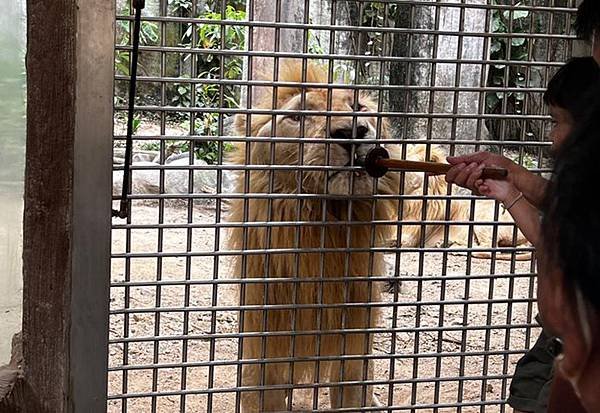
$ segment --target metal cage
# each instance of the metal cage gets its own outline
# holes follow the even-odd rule
[[[497,204],[419,174],[395,173],[392,190],[380,191],[381,183],[364,178],[351,159],[364,147],[386,143],[402,157],[448,155],[484,149],[504,154],[540,174],[550,171],[544,134],[548,116],[541,97],[550,76],[580,46],[570,33],[576,4],[574,0],[410,0],[396,1],[304,0],[148,0],[143,14],[132,171],[131,212],[127,220],[113,219],[108,412],[239,412],[247,394],[255,394],[258,410],[279,404],[279,410],[359,412],[372,411],[503,412],[515,363],[537,337],[534,252]],[[132,19],[128,2],[117,0],[115,70],[114,188],[122,184],[124,127]],[[348,187],[327,184],[335,174],[349,181]],[[325,75],[316,83],[309,71],[316,63]],[[325,181],[318,191],[306,184],[311,176]],[[297,134],[286,134],[283,122],[297,122]],[[244,354],[244,342],[260,346],[259,353]],[[322,350],[329,339],[341,344],[339,351]],[[319,147],[324,154],[320,162],[310,158]],[[334,232],[345,234],[340,242],[328,241]],[[371,391],[383,407],[369,406]],[[347,150],[349,163],[334,159]],[[321,271],[302,270],[309,261]],[[343,257],[338,267],[329,264],[334,257]],[[323,299],[334,290],[341,299]],[[277,241],[284,228],[290,239]],[[362,340],[359,351],[346,348]],[[255,381],[243,379],[245,368]],[[321,234],[313,243],[308,234]],[[299,370],[309,372],[296,381]],[[275,325],[278,314],[286,321]],[[287,215],[280,208],[292,205]]]

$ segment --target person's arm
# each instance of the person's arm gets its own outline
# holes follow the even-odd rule
[[[530,203],[539,210],[542,209],[542,205],[544,200],[546,191],[548,184],[548,180],[538,175],[531,172],[522,166],[517,165],[521,170],[515,174],[513,171],[512,181],[516,188],[523,193],[528,202]]]
[[[511,214],[515,223],[527,239],[533,246],[537,246],[540,235],[539,211],[533,205],[529,203],[522,192],[517,189],[514,185],[506,181],[490,180],[484,180],[478,187],[479,192],[483,195],[491,197],[503,203],[507,211]]]
[[[507,209],[513,218],[516,224],[526,238],[534,247],[538,246],[540,235],[540,230],[539,211],[523,197],[522,199],[513,198],[517,201],[513,205],[507,204]]]
[[[525,197],[530,204],[539,209],[542,204],[548,181],[540,176],[533,173],[522,166],[515,163],[506,157],[488,152],[478,152],[454,157],[448,157],[447,160],[453,167],[446,173],[446,181],[477,192],[477,188],[481,183],[481,172],[484,166],[494,166],[504,168],[508,170],[508,175],[507,180],[515,186]]]

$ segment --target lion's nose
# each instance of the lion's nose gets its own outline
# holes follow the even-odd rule
[[[365,126],[361,125],[356,127],[356,134],[353,133],[353,128],[341,128],[332,130],[331,137],[335,139],[352,139],[354,138],[359,139],[363,139],[366,135],[369,129]]]
[[[369,129],[365,126],[361,125],[357,126],[355,130],[352,128],[342,128],[336,129],[331,131],[331,137],[335,139],[364,139]],[[346,149],[350,153],[352,150],[352,145],[359,145],[360,142],[354,143],[356,144],[350,143],[340,142],[339,145]]]

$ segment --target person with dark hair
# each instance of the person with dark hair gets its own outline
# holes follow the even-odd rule
[[[592,57],[578,57],[571,59],[559,69],[549,82],[546,91],[543,96],[544,102],[549,108],[550,114],[555,119],[565,116],[569,119],[571,124],[578,124],[584,120],[590,109],[595,103],[594,96],[589,96],[592,100],[584,98],[589,92],[600,80],[600,69]],[[560,114],[556,117],[553,115]]]
[[[593,56],[600,65],[600,0],[584,0],[579,6],[574,27],[578,37],[585,40],[591,40],[593,44]]]
[[[552,141],[552,152],[556,153],[575,126],[582,123],[591,106],[595,105],[596,99],[595,93],[590,93],[594,86],[600,84],[600,68],[591,57],[572,58],[556,72],[550,81],[543,97],[545,103],[548,107],[552,120],[552,127],[548,134],[548,138]],[[525,195],[516,185],[508,181],[478,180],[473,184],[479,193],[495,199],[503,203],[508,211],[512,214],[515,221],[526,237],[533,245],[537,246],[539,231],[539,204],[533,205],[529,202],[519,202]],[[548,182],[544,180],[544,189]]]
[[[545,196],[548,181],[540,176],[532,173],[525,168],[500,155],[487,152],[481,152],[457,157],[449,157],[448,162],[455,165],[446,175],[446,180],[500,201],[528,240],[537,248],[540,238],[540,214]],[[600,68],[591,56],[570,59],[552,78],[544,95],[544,101],[548,106],[552,121],[552,127],[547,136],[552,142],[552,154],[559,153],[564,143],[577,125],[581,124],[598,98],[594,91],[600,83]],[[560,346],[544,329],[532,349],[518,362],[511,385],[509,403],[516,412],[536,412],[546,412],[553,371],[553,359],[557,355]],[[508,179],[501,181],[480,179],[483,166],[498,166],[506,168],[509,172]]]
[[[556,374],[558,379],[552,389],[549,412],[581,412],[577,398],[586,412],[600,412],[600,212],[592,193],[600,181],[600,170],[597,159],[600,149],[600,105],[596,105],[588,121],[565,141],[556,161],[553,178],[545,201],[539,254],[538,303],[541,317],[547,330],[562,340],[562,350],[556,361]]]

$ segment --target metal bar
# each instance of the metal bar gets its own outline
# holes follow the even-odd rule
[[[299,361],[335,361],[343,358],[349,360],[360,360],[367,359],[371,360],[384,359],[389,359],[393,360],[402,359],[444,357],[450,358],[463,356],[470,357],[480,357],[486,354],[491,355],[522,355],[525,351],[509,350],[501,350],[503,351],[477,352],[468,352],[464,353],[446,352],[425,353],[409,355],[394,354],[388,355],[351,355],[310,357],[302,358],[292,357],[274,358],[266,360],[260,359],[228,360],[219,360],[207,362],[189,362],[185,363],[186,367],[208,367],[248,364],[277,363]],[[183,363],[155,363],[157,364],[121,366],[109,368],[109,371],[134,370],[173,369],[184,367]]]
[[[512,374],[510,360],[523,354],[529,342],[534,307],[534,262],[517,262],[517,253],[536,253],[531,246],[498,247],[498,234],[512,233],[514,243],[517,233],[512,222],[499,221],[498,204],[490,204],[490,216],[478,214],[484,197],[456,193],[451,187],[439,192],[422,174],[398,172],[398,189],[389,193],[332,194],[327,172],[361,172],[360,166],[338,166],[334,161],[338,144],[354,148],[355,139],[331,138],[329,130],[347,120],[356,134],[358,124],[370,118],[375,131],[363,144],[398,144],[404,160],[413,144],[428,156],[440,147],[452,155],[459,146],[464,150],[499,149],[540,175],[552,171],[543,161],[546,143],[539,127],[531,135],[522,126],[541,124],[549,119],[546,112],[533,104],[541,98],[547,78],[534,84],[533,72],[550,75],[570,53],[571,36],[566,25],[574,7],[474,4],[465,1],[337,1],[317,3],[307,0],[297,4],[298,15],[290,21],[283,0],[274,2],[268,16],[256,14],[257,1],[248,0],[245,12],[226,0],[210,2],[206,11],[194,0],[188,9],[177,9],[175,3],[159,0],[160,10],[142,18],[147,36],[157,26],[161,38],[141,45],[142,63],[160,61],[160,66],[147,65],[137,80],[141,88],[160,91],[160,100],[140,99],[134,107],[143,123],[133,140],[136,147],[159,149],[155,164],[139,163],[132,167],[134,176],[157,175],[158,190],[131,194],[133,219],[112,224],[118,243],[111,256],[116,269],[112,279],[110,375],[121,388],[111,386],[108,403],[125,411],[197,410],[206,412],[239,411],[247,393],[256,393],[259,410],[275,395],[285,394],[284,410],[332,411],[323,394],[335,388],[344,396],[355,386],[359,403],[366,406],[371,386],[384,406],[338,407],[335,411],[505,411],[506,390]],[[506,81],[499,86],[487,81],[488,70],[495,65],[527,73],[524,88]],[[494,113],[486,106],[486,97],[519,93],[526,101],[520,114],[504,104]],[[362,113],[357,106],[338,111],[337,98],[343,95],[353,102],[370,91],[375,111]],[[560,17],[561,26],[543,33],[531,25],[538,13]],[[430,245],[422,230],[415,243],[407,239],[407,228],[429,229],[437,227],[442,245]],[[520,125],[521,135],[510,134],[497,141],[485,136],[485,125],[508,131],[508,122]],[[378,298],[350,301],[349,290],[359,285],[370,298],[375,289],[390,288]],[[297,90],[298,110],[282,110],[280,99],[291,88]],[[313,193],[302,184],[310,174],[323,174],[322,193]],[[281,75],[286,58],[295,58],[300,69],[293,82]],[[484,28],[465,29],[468,12],[486,13]],[[283,132],[281,118],[298,114],[299,134]],[[517,60],[509,50],[523,38],[528,44],[526,60]],[[506,58],[490,58],[491,45],[500,41],[509,43]],[[566,43],[565,56],[548,54],[541,42]],[[196,162],[194,148],[216,148],[208,164]],[[352,216],[358,205],[370,201],[371,219],[367,222]],[[492,14],[508,15],[506,32],[493,32]],[[322,64],[327,72],[323,84],[310,77],[309,65]],[[467,40],[483,43],[482,53],[463,58]],[[473,66],[481,67],[480,81],[465,86],[465,73]],[[407,125],[413,121],[424,125],[423,133],[412,133],[409,127],[387,130],[388,123]],[[477,95],[478,106],[468,110],[458,108],[465,94]],[[284,324],[277,332],[267,326],[272,314],[286,314]],[[352,336],[360,336],[366,355],[348,352]],[[242,164],[231,164],[228,154],[231,143],[241,148]],[[168,185],[172,176],[185,176],[186,190],[171,190]],[[279,147],[299,153],[290,164],[278,160]],[[293,173],[293,191],[279,189],[279,176]],[[390,72],[401,66],[407,79],[391,86]],[[302,366],[311,365],[308,383],[294,383]],[[349,313],[364,309],[365,323],[350,325]],[[350,277],[355,255],[365,259],[361,274]],[[171,164],[171,150],[188,153],[188,162]],[[380,216],[376,209],[382,203],[394,204],[395,215]],[[340,254],[340,268],[335,275],[328,266],[330,254]],[[396,239],[380,240],[375,233],[396,227]],[[461,123],[476,124],[472,136],[458,136]],[[323,110],[316,110],[309,100],[313,93],[322,93]],[[343,299],[332,303],[325,293],[338,285]],[[458,249],[450,246],[455,230],[467,234]],[[472,259],[479,254],[509,258],[505,263]],[[322,146],[324,162],[309,159],[310,149]],[[325,130],[314,134],[310,121],[316,116],[323,120]],[[235,248],[226,245],[230,229],[242,237]],[[527,12],[529,25],[522,31],[511,25]],[[186,102],[171,100],[176,87],[191,96]],[[246,45],[230,47],[232,32],[244,36]],[[249,366],[259,373],[251,384],[241,377]],[[296,46],[289,50],[285,38],[289,32],[299,33]],[[121,73],[115,77],[118,92],[132,79]],[[385,256],[386,270],[376,272],[374,263],[380,253]],[[344,233],[342,245],[329,241],[333,229]],[[260,162],[250,159],[255,146],[266,148]],[[269,345],[285,342],[285,350],[274,358]],[[322,346],[334,335],[339,336],[336,352]],[[308,279],[302,262],[308,257],[316,263]],[[263,327],[248,329],[247,317],[256,315]],[[477,238],[483,227],[493,236],[489,245]],[[133,22],[132,16],[116,15],[117,27]],[[271,123],[257,134],[254,121],[267,118]],[[238,277],[230,277],[230,260],[238,258]],[[418,21],[419,14],[432,12],[431,26]],[[197,182],[211,176],[211,189],[197,188]],[[127,107],[117,102],[113,108],[121,120]],[[437,136],[437,124],[447,124],[448,136]],[[341,324],[331,327],[328,315],[340,314]],[[118,146],[126,138],[117,127],[113,139]],[[231,205],[238,204],[240,218],[230,219]],[[281,218],[278,207],[283,202],[292,211]],[[281,366],[286,369],[277,380],[268,375]],[[420,68],[432,67],[427,79],[419,79]],[[117,53],[131,53],[130,45],[116,45]],[[314,318],[310,328],[301,329],[309,312]],[[256,175],[264,176],[265,185],[255,190]],[[307,231],[317,234],[313,244],[305,244]],[[392,94],[407,96],[391,108]],[[310,285],[315,296],[308,301],[302,294]],[[201,30],[210,32],[212,41],[200,41]],[[308,355],[302,346],[308,342],[317,347]],[[286,300],[271,299],[280,291],[287,291]],[[289,234],[285,244],[278,239],[281,229]],[[331,366],[339,366],[329,381],[325,379]],[[392,45],[399,41],[407,44],[401,53]],[[452,215],[457,205],[464,209],[459,219]],[[357,229],[364,229],[364,239],[356,243]],[[451,53],[444,53],[446,41],[455,44]],[[443,206],[439,214],[430,215],[436,203]],[[454,27],[442,21],[448,17],[457,18]],[[199,73],[211,58],[211,72]],[[265,208],[255,220],[255,204]],[[232,62],[240,62],[237,71],[228,71]],[[426,51],[421,50],[424,38],[431,41]],[[418,214],[405,215],[414,203]],[[353,174],[348,174],[351,188],[357,183]],[[332,220],[332,208],[344,213]],[[250,343],[256,343],[253,354],[246,353]],[[490,309],[507,311],[500,318]],[[419,189],[406,185],[415,178]],[[199,97],[210,90],[210,101]],[[440,78],[449,66],[450,78]],[[362,367],[351,374],[353,362]],[[148,358],[137,353],[148,348]],[[304,215],[309,206],[316,213]],[[421,96],[425,104],[413,104]],[[285,272],[277,264],[286,261]],[[441,108],[438,99],[448,99]]]
[[[199,48],[169,47],[163,48],[156,46],[139,46],[140,52],[161,52],[191,54],[213,54],[219,56],[256,57],[287,58],[324,59],[325,60],[343,60],[377,62],[409,62],[428,63],[451,64],[463,63],[466,64],[482,64],[480,63],[503,65],[537,66],[550,67],[560,67],[562,62],[556,61],[550,61],[546,62],[540,61],[490,60],[458,59],[411,58],[387,56],[376,56],[324,54],[317,55],[309,53],[275,52],[259,51],[219,50]],[[114,50],[125,51],[130,51],[134,49],[130,46],[122,45],[117,45]]]
[[[271,254],[292,254],[298,252],[310,254],[319,253],[346,252],[344,253],[367,252],[371,251],[385,253],[393,253],[394,248],[390,247],[358,248],[341,247],[337,248],[284,248],[258,249],[232,250],[213,252],[182,252],[146,253],[136,253],[130,252],[113,254],[113,258],[134,258],[157,257],[202,257],[239,255],[241,256]],[[404,252],[419,252],[423,253],[432,252],[442,252],[445,250],[449,252],[460,253],[490,252],[503,253],[507,253],[521,251],[523,252],[535,250],[531,247],[512,247],[468,248],[420,247],[406,247]]]
[[[245,337],[283,336],[322,335],[340,334],[345,332],[352,333],[371,333],[375,334],[388,333],[403,333],[416,332],[415,328],[391,328],[387,329],[381,328],[351,329],[339,329],[324,332],[320,330],[294,331],[284,331],[256,333],[249,333],[231,334],[223,333],[215,334],[214,337],[218,339]],[[527,328],[533,326],[532,324],[502,324],[497,326],[461,326],[427,327],[419,327],[417,331],[422,332],[438,332],[442,331],[446,332],[461,331],[493,330],[497,328],[504,329],[518,329]],[[111,344],[130,342],[165,341],[179,341],[184,339],[195,340],[205,340],[211,337],[207,334],[201,335],[182,335],[151,337],[132,337],[125,339],[118,339],[110,340]],[[314,358],[310,357],[303,357],[302,360],[309,360],[318,359],[324,356],[315,356]],[[412,355],[405,355],[409,358],[420,357],[429,357],[427,356],[419,356],[420,352]],[[464,352],[452,353],[457,355],[477,353],[479,352]],[[494,351],[485,351],[485,354],[494,354]],[[331,356],[332,360],[343,356]],[[380,356],[387,359],[390,355]],[[377,358],[377,356],[367,356]],[[244,358],[244,363],[248,360]]]
[[[437,200],[452,199],[475,200],[484,198],[475,197],[464,195],[460,196],[442,195],[428,195],[424,196],[410,195],[386,195],[380,194],[375,196],[359,195],[344,196],[340,195],[326,195],[304,194],[292,195],[294,194],[260,193],[248,193],[246,197],[243,193],[219,194],[207,194],[203,193],[187,194],[157,194],[131,195],[130,199],[147,200],[164,198],[179,199],[186,199],[190,198],[199,199],[215,199],[219,198],[230,199],[266,199],[270,198],[277,199],[293,199],[297,198],[325,200],[344,200],[351,199],[356,200],[377,199],[400,200],[415,200],[424,199]],[[243,172],[250,172],[247,168]]]
[[[156,278],[157,282],[161,281],[163,277],[163,261],[162,257],[157,257],[156,262]],[[165,199],[160,199],[158,207],[158,225],[164,224],[164,215]],[[164,228],[158,228],[157,251],[162,253],[164,246]],[[161,313],[155,313],[154,318],[154,332],[155,336],[160,335],[161,319]],[[155,295],[155,305],[157,308],[162,306],[162,290],[160,284],[156,286]],[[158,389],[158,369],[152,370],[152,391],[157,393]],[[166,75],[166,54],[161,52],[160,59],[160,76]],[[165,172],[161,169],[159,177],[159,192],[165,193]],[[161,140],[159,150],[160,164],[165,164],[165,142]],[[153,351],[154,364],[158,363],[160,350],[159,342],[154,342]],[[166,133],[166,117],[164,112],[160,114],[160,134]],[[161,46],[165,47],[166,28],[163,22],[160,26],[161,33],[160,38]],[[162,106],[166,105],[166,91],[165,84],[160,84],[161,90],[160,96]],[[164,0],[160,0],[161,15],[166,15],[167,2]],[[158,399],[154,396],[151,401],[151,409],[153,413],[157,411],[157,405]]]
[[[186,223],[178,224],[159,224],[155,225],[147,224],[123,224],[115,225],[113,229],[182,229],[191,228],[195,229],[208,228],[216,228],[261,227],[275,227],[290,226],[294,227],[315,226],[322,227],[320,226],[355,225],[365,226],[364,222],[360,221],[343,221],[322,223],[318,221],[289,221],[263,222],[259,221],[249,222],[221,222],[214,224],[203,224],[199,223],[185,224]],[[387,221],[377,220],[373,220],[370,224],[375,226],[380,225],[400,224],[409,225],[417,225],[423,223],[427,225],[440,224],[461,226],[459,225],[472,225],[473,221],[466,221],[445,219],[443,220],[391,220]],[[491,221],[476,221],[480,225],[491,225],[497,222]],[[498,226],[511,226],[515,224],[510,222],[498,222]]]
[[[326,279],[315,281],[308,281],[294,277],[288,278],[287,277],[274,279],[249,279],[239,280],[235,279],[203,280],[183,280],[179,281],[175,280],[123,282],[114,282],[109,285],[112,287],[121,287],[169,285],[175,286],[188,284],[193,285],[233,284],[272,283],[312,283],[316,282],[323,283],[336,283],[344,280],[344,277],[327,277]],[[414,276],[407,275],[403,276],[387,276],[382,277],[372,276],[357,276],[353,277],[353,281],[371,281],[375,282],[386,281],[415,281]],[[471,280],[495,278],[528,278],[537,274],[533,271],[528,273],[504,274],[499,273],[486,275],[482,274],[468,276]],[[427,281],[434,282],[444,280],[448,281],[459,280],[466,280],[465,276],[454,276],[450,275],[438,276],[434,276],[427,274]]]
[[[337,387],[366,384],[370,385],[387,384],[389,381],[370,380],[365,382],[359,381],[338,381],[330,383],[303,383],[292,385],[252,386],[242,387],[238,389],[186,390],[183,395],[217,393],[225,393],[243,391],[285,390],[292,388],[295,389],[305,389],[329,387]],[[446,382],[461,381],[480,381],[487,376],[476,375],[457,378],[458,377],[426,377],[415,379],[397,380],[391,380],[395,384],[404,384],[427,383],[438,381]],[[151,392],[143,392],[138,393],[133,393],[109,396],[109,400],[115,398],[131,399],[132,398],[153,396],[155,394]],[[155,395],[160,396],[176,395],[180,396],[183,392],[169,391],[161,391]],[[494,375],[487,378],[492,379],[501,379],[511,377],[504,375]],[[414,408],[418,405],[411,404],[409,408]],[[365,410],[365,407],[360,408]]]
[[[253,80],[254,61],[252,56],[247,56],[247,63],[245,75],[247,79]],[[246,102],[246,108],[249,109],[253,106],[254,91],[251,85],[248,85],[245,98]],[[248,50],[253,50],[254,34],[253,30],[254,26],[249,26],[248,35],[246,41]],[[247,10],[249,21],[254,21],[254,0],[248,0],[247,5]],[[245,256],[241,256],[241,271],[240,278],[245,280],[247,271],[247,260]],[[240,311],[238,319],[238,332],[242,333],[244,329],[245,318],[246,312]],[[244,192],[249,192],[250,184],[250,175],[248,171],[244,171]],[[238,359],[243,359],[244,355],[244,339],[240,338],[238,344]],[[242,370],[240,365],[236,371],[236,387],[240,388],[242,384]],[[244,199],[243,208],[243,213],[244,221],[248,221],[249,211],[248,199]],[[251,135],[251,118],[246,115],[245,124],[245,136]],[[240,303],[244,303],[246,295],[246,284],[240,285]],[[248,233],[247,229],[243,227],[242,238],[242,248],[246,249]],[[235,408],[237,413],[239,413],[241,404],[240,392],[236,392]],[[250,164],[250,145],[245,145],[245,164]]]
[[[296,306],[285,304],[251,305],[229,306],[220,306],[216,308],[209,306],[170,307],[154,308],[134,307],[123,309],[111,310],[109,314],[128,314],[154,312],[179,312],[183,313],[188,312],[197,312],[217,310],[218,311],[238,311],[243,310],[247,311],[258,310],[287,310],[296,308],[301,309],[308,309],[321,308],[325,309],[344,308],[392,307],[423,306],[438,306],[442,304],[437,301],[429,301],[422,300],[412,303],[362,302],[356,302],[340,304],[297,304]],[[533,299],[521,298],[512,300],[503,298],[495,299],[486,299],[468,300],[468,302],[473,305],[484,304],[490,305],[494,304],[519,303],[524,303],[531,302]],[[467,300],[449,300],[444,305],[463,305]],[[343,279],[349,283],[347,276]]]
[[[348,413],[352,412],[356,413],[369,412],[377,412],[381,409],[377,407],[369,407],[353,408],[349,408],[341,408],[333,410],[327,409],[304,410],[304,412],[317,413],[329,412],[334,413],[340,412],[341,413]],[[498,401],[484,402],[469,402],[462,405],[466,407],[475,407],[484,406],[486,407],[502,405],[503,401],[499,399]],[[395,405],[387,408],[387,410],[394,411],[404,411],[407,409],[407,405]],[[436,405],[426,404],[424,405],[418,405],[413,408],[420,411],[423,410],[430,410]],[[446,408],[457,407],[456,404],[445,403],[437,406],[439,408]]]
[[[488,4],[484,5],[475,3],[457,3],[451,2],[439,1],[435,3],[440,7],[449,8],[463,8],[476,9],[526,11],[543,11],[557,13],[572,13],[576,12],[576,7],[546,6],[509,5],[493,4]],[[378,3],[389,4],[400,3],[413,6],[425,6],[432,7],[431,2],[426,0],[378,0]],[[338,0],[338,3],[357,2],[371,2],[371,0]],[[257,20],[249,19],[252,23]]]
[[[302,23],[254,21],[249,21],[231,20],[225,19],[219,20],[196,18],[187,18],[168,16],[144,16],[142,21],[155,22],[163,22],[200,25],[207,24],[221,26],[234,26],[259,28],[317,30],[330,31],[334,30],[339,31],[365,33],[368,32],[378,32],[386,34],[428,34],[444,36],[455,36],[459,37],[466,34],[473,37],[485,37],[490,38],[501,37],[514,38],[575,40],[575,36],[567,34],[505,33],[490,33],[486,32],[430,30],[414,28],[378,27],[364,26],[332,25],[322,25],[311,23]],[[131,16],[117,16],[117,21],[131,21],[135,18]],[[505,8],[504,10],[511,11],[527,11],[526,7],[522,9]],[[536,6],[533,11],[537,12],[542,11]],[[478,9],[475,7],[469,7],[469,9]],[[465,10],[464,6],[461,10]]]
[[[209,357],[210,364],[208,374],[208,389],[212,389],[215,385],[214,375],[215,376],[214,364],[216,348],[216,339],[210,340]],[[218,251],[220,247],[221,234],[220,229],[217,225],[221,220],[221,214],[222,200],[216,200],[215,207],[215,219],[214,250]],[[218,303],[218,291],[219,283],[215,282],[212,286],[211,302],[213,307],[216,307]],[[215,256],[213,260],[213,273],[212,277],[213,281],[219,280],[219,258]],[[215,335],[217,326],[217,311],[211,312],[211,319],[210,333]],[[222,171],[217,171],[216,192],[222,192],[222,180],[223,178]],[[223,164],[223,142],[218,142],[218,163]],[[208,413],[213,412],[213,401],[212,394],[209,393],[206,408]],[[221,83],[219,87],[219,102],[221,107],[224,106],[224,87]],[[223,116],[219,114],[218,121],[218,134],[224,134],[223,120]],[[226,36],[225,27],[221,26],[220,37],[221,35],[221,48],[225,48],[225,42]],[[221,5],[221,17],[223,20],[226,16],[226,1],[222,0]],[[219,68],[220,78],[223,79],[224,75],[224,61],[221,60]]]
[[[250,136],[246,137],[224,135],[212,137],[203,135],[197,135],[186,138],[191,141],[242,142],[269,142],[273,140],[280,143],[327,143],[331,144],[336,143],[352,143],[352,139],[316,138],[307,138],[279,137],[271,138]],[[386,143],[393,144],[418,144],[422,146],[448,144],[452,144],[456,141],[448,139],[432,139],[425,142],[419,139],[386,139]],[[502,145],[541,147],[549,147],[551,143],[532,141],[528,142],[516,141],[503,141]],[[136,136],[136,140],[140,141],[151,140],[175,140],[181,137],[179,136],[156,134],[156,135]],[[460,144],[479,146],[484,145],[489,146],[500,145],[499,141],[487,140],[463,140]],[[240,166],[226,164],[228,169],[236,169],[253,168],[250,165]],[[534,168],[529,169],[534,172],[544,171],[551,171],[547,168]],[[377,143],[378,139],[364,139],[363,142],[367,144],[372,143]],[[223,169],[225,166],[217,165],[213,165],[212,169]],[[121,140],[125,137],[121,135],[117,135],[114,140]],[[114,169],[123,169],[115,165]],[[142,167],[135,165],[134,169]],[[176,168],[178,169],[185,168],[185,166]],[[201,165],[197,168],[203,168]]]
[[[386,118],[391,117],[416,117],[430,119],[451,119],[455,117],[459,119],[520,119],[545,120],[549,117],[540,115],[497,115],[489,114],[484,116],[475,114],[460,114],[456,115],[444,113],[415,113],[393,112],[378,113],[370,112],[334,111],[316,111],[308,110],[304,111],[292,110],[245,109],[221,108],[209,108],[176,107],[168,106],[164,107],[156,106],[139,106],[134,109],[146,112],[158,112],[162,111],[169,112],[192,113],[219,113],[235,115],[235,114],[274,115],[291,115],[320,116],[341,117],[346,116],[367,117],[378,116]],[[125,108],[116,105],[115,110],[122,110]]]
[[[137,76],[137,82],[193,84],[206,84],[244,86],[295,87],[303,89],[314,88],[319,89],[323,89],[327,88],[343,90],[358,90],[362,91],[369,90],[378,91],[401,90],[421,90],[444,91],[459,91],[464,92],[487,91],[519,92],[528,93],[543,93],[546,89],[531,87],[525,88],[484,86],[480,87],[458,86],[430,86],[408,85],[377,85],[361,83],[355,84],[331,83],[313,83],[305,81],[295,82],[280,81],[250,80],[222,79],[200,78],[179,78],[166,76],[162,77],[146,76]],[[131,77],[123,75],[116,75],[114,80],[123,81],[128,81]],[[382,109],[377,112],[383,112]]]
[[[28,55],[33,59],[32,72],[42,71],[46,84],[30,83],[43,89],[51,83],[55,93],[52,102],[55,106],[68,103],[62,97],[68,90],[58,92],[62,79],[73,83],[74,101],[72,122],[73,140],[67,134],[60,138],[66,147],[71,146],[61,157],[65,163],[59,168],[72,173],[71,209],[62,205],[59,196],[50,202],[59,209],[48,208],[48,195],[38,191],[34,194],[49,214],[57,216],[70,215],[69,228],[61,228],[60,218],[50,218],[48,232],[60,234],[58,238],[70,239],[63,247],[70,260],[68,281],[59,287],[50,277],[51,268],[45,266],[31,272],[43,277],[35,282],[47,292],[57,286],[63,296],[70,334],[65,338],[68,356],[62,373],[56,371],[51,374],[55,381],[47,384],[62,392],[57,399],[28,375],[28,382],[39,390],[38,397],[31,397],[31,410],[36,400],[50,410],[59,409],[57,400],[65,400],[64,411],[75,413],[83,412],[96,413],[104,412],[106,407],[108,342],[108,305],[110,266],[110,202],[112,110],[113,60],[112,46],[114,39],[113,23],[114,5],[110,2],[101,3],[84,0],[69,14],[69,7],[56,3],[52,6],[64,25],[56,21],[47,21],[60,32],[77,30],[76,43],[71,43],[60,36],[69,59],[62,61],[59,78],[53,77],[54,69],[46,65],[40,66],[40,54],[28,48]],[[50,301],[43,303],[35,300],[28,304],[39,307],[53,308],[52,313],[61,314],[64,310]],[[49,261],[60,262],[62,255],[50,256],[29,243],[30,250]],[[40,108],[38,115],[44,112],[45,101],[36,100],[34,94],[29,96],[30,105]],[[60,349],[53,347],[50,340],[41,344],[55,350],[54,359],[63,360]],[[50,109],[59,120],[48,122],[67,122],[67,117],[54,107]],[[48,248],[56,248],[55,240],[42,228]],[[28,348],[25,344],[25,355],[29,369],[36,369],[39,365],[27,356]],[[45,359],[44,367],[51,370],[60,365]],[[61,188],[50,181],[50,185],[55,192],[68,192],[68,188]],[[53,134],[60,129],[45,124],[45,133]],[[49,35],[37,24],[33,31],[43,36]],[[37,331],[28,331],[24,326],[24,334],[32,338],[38,336]],[[76,77],[70,78],[70,66],[74,61]],[[42,135],[31,133],[28,137],[33,142]],[[62,374],[67,375],[66,388],[62,388]],[[36,316],[38,323],[53,319]],[[55,337],[61,336],[60,327],[56,324]],[[52,48],[53,40],[39,46]],[[89,358],[89,348],[94,348],[95,357]],[[36,179],[35,166],[29,179]],[[42,168],[46,175],[54,169]],[[42,357],[47,351],[41,351],[36,357]],[[29,341],[43,340],[43,336]],[[29,207],[36,210],[33,202]],[[62,60],[59,53],[55,58]],[[42,227],[35,227],[38,233]]]
[[[132,44],[130,72],[131,76],[129,83],[128,112],[127,119],[127,137],[125,155],[125,167],[123,176],[121,200],[118,210],[112,210],[112,217],[126,218],[129,214],[130,205],[127,196],[131,187],[130,169],[128,167],[132,161],[132,141],[134,114],[134,109],[136,94],[136,85],[140,37],[141,23],[141,13],[144,6],[144,0],[132,2],[135,12]]]

